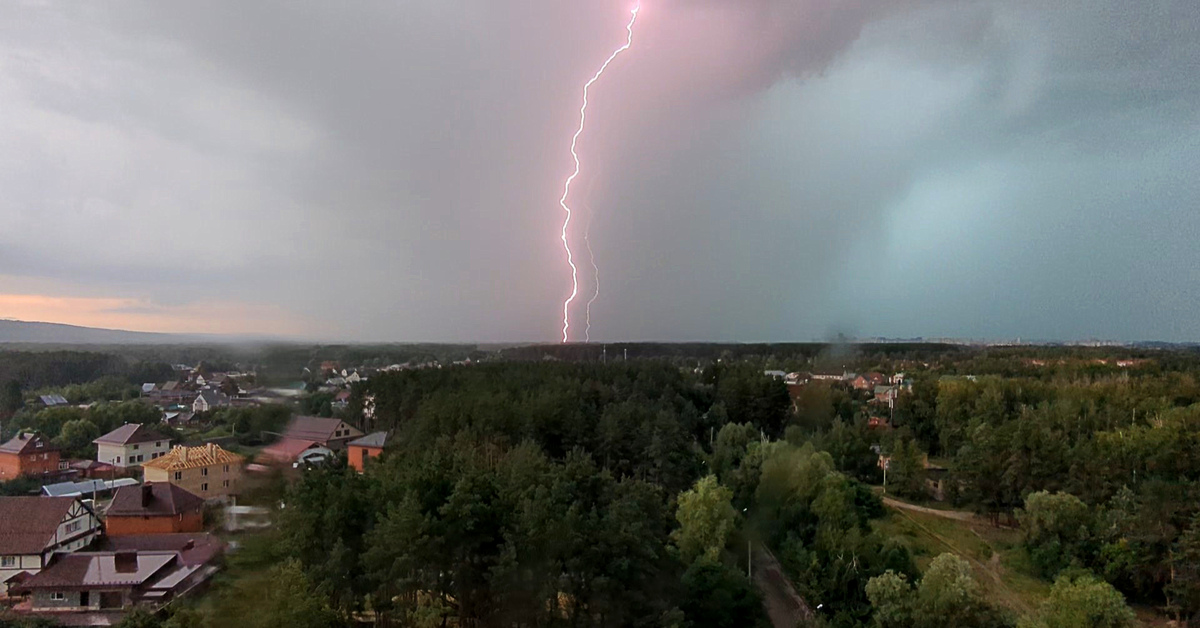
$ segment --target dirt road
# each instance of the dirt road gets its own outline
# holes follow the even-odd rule
[[[801,620],[812,620],[813,613],[803,598],[797,593],[775,557],[765,547],[759,546],[754,553],[753,579],[763,597],[763,601],[772,625],[776,628],[795,628]]]
[[[890,507],[918,512],[944,518],[962,521],[972,521],[977,517],[974,513],[962,511],[942,510],[912,504],[894,499],[885,495],[881,495],[882,500],[886,506]]]
[[[1032,610],[1027,602],[1009,588],[1003,579],[1001,573],[1000,555],[993,550],[992,559],[986,563],[976,558],[969,552],[957,546],[949,539],[937,533],[910,516],[905,511],[917,512],[948,519],[966,522],[978,521],[974,514],[968,512],[939,510],[915,505],[883,497],[885,505],[897,509],[899,514],[923,532],[972,565],[977,574],[987,577],[992,583],[991,589],[1003,598],[1006,606],[1026,614]],[[975,531],[970,531],[991,548],[987,541]]]

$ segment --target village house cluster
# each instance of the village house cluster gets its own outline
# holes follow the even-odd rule
[[[152,457],[140,463],[144,478],[67,482],[43,486],[41,496],[0,497],[0,601],[18,612],[50,617],[70,625],[112,625],[135,604],[155,608],[201,587],[218,569],[226,545],[206,531],[206,511],[235,497],[243,464],[242,457],[211,444],[199,447],[173,446],[161,453],[163,436],[124,427],[102,437],[114,469],[118,455],[123,465],[129,462],[133,446],[145,444]],[[15,440],[24,444],[39,437],[20,434]],[[144,454],[132,454],[134,461]]]
[[[163,409],[165,422],[173,426],[186,426],[199,414],[229,407],[244,407],[279,401],[281,396],[277,393],[262,387],[254,387],[249,384],[256,378],[253,372],[214,372],[206,373],[202,370],[184,365],[175,365],[176,379],[163,383],[146,383],[142,385],[142,398]]]
[[[0,497],[0,602],[20,613],[50,617],[70,625],[112,625],[133,606],[156,608],[201,587],[219,569],[226,545],[208,532],[210,515],[219,521],[223,506],[234,504],[242,485],[245,458],[212,442],[192,447],[172,444],[167,437],[148,426],[128,424],[98,438],[96,465],[76,465],[93,477],[43,485],[40,496]],[[25,431],[0,447],[0,463],[13,475],[44,476],[43,470],[59,467],[59,450],[40,436]],[[339,441],[352,441],[355,435],[346,430]],[[262,514],[242,506],[240,514]],[[141,478],[128,476],[139,471]]]
[[[854,391],[866,399],[869,410],[868,425],[873,428],[890,429],[892,411],[901,392],[912,391],[912,382],[904,372],[889,375],[879,372],[857,373],[845,370],[801,372],[788,372],[777,370],[767,370],[763,375],[784,381],[794,404],[797,404],[800,395],[805,386],[815,383],[833,386],[840,386]]]
[[[145,424],[127,423],[95,439],[95,460],[66,460],[55,444],[35,431],[22,431],[0,446],[0,482],[29,476],[43,482],[39,496],[0,497],[0,604],[20,613],[50,618],[68,625],[113,625],[134,606],[157,609],[202,587],[220,568],[227,545],[210,532],[218,527],[233,531],[269,526],[265,509],[236,504],[249,473],[279,468],[292,475],[342,456],[349,466],[361,472],[383,453],[390,436],[385,432],[364,433],[359,427],[372,422],[374,399],[368,394],[359,400],[363,417],[358,426],[337,418],[293,416],[277,439],[249,459],[212,441],[188,445],[174,442],[169,434],[178,432]],[[177,365],[178,379],[161,384],[147,383],[141,387],[142,400],[160,409],[164,426],[204,430],[202,418],[223,407],[249,406],[286,400],[271,391],[247,385],[255,379],[252,373],[206,373]],[[334,363],[323,364],[321,392],[333,392],[339,409],[346,407],[352,386],[368,377],[365,369],[343,369]],[[39,399],[46,407],[70,405],[59,395],[47,395]]]

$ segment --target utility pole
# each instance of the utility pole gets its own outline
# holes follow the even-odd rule
[[[748,556],[747,578],[752,580],[752,543],[749,539],[747,542],[748,546]]]

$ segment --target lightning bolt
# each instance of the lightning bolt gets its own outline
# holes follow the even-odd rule
[[[573,213],[567,202],[570,193],[571,185],[580,173],[581,165],[577,151],[578,141],[585,129],[589,90],[594,83],[598,81],[608,67],[615,59],[632,46],[633,40],[633,30],[640,8],[640,3],[631,10],[631,18],[627,26],[627,42],[613,52],[596,73],[583,87],[583,101],[580,110],[580,124],[573,137],[571,144],[571,152],[574,162],[574,172],[564,182],[564,192],[559,202],[565,213],[561,234],[561,238],[571,272],[572,280],[572,291],[563,304],[563,343],[568,342],[570,325],[569,312],[570,305],[576,298],[579,292],[578,271],[568,239],[568,229]]]
[[[592,306],[598,298],[600,293],[600,274],[590,242],[590,231],[594,218],[594,211],[591,205],[592,194],[598,181],[602,178],[602,172],[598,172],[589,181],[585,195],[584,207],[589,215],[585,228],[584,238],[593,272],[593,283],[594,289],[593,294],[586,305],[586,315],[585,342],[590,342],[591,319],[590,314]]]
[[[587,207],[588,211],[588,219],[585,231],[584,238],[589,257],[590,262],[593,268],[594,290],[593,294],[586,305],[586,313],[585,342],[590,342],[590,331],[591,325],[590,314],[593,303],[598,299],[600,292],[600,283],[599,270],[590,242],[590,229],[594,215],[589,203]]]

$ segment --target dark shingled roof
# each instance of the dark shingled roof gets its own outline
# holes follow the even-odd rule
[[[0,453],[16,454],[18,455],[35,451],[54,451],[59,448],[52,446],[48,439],[43,438],[41,435],[30,432],[25,432],[18,434],[12,439],[0,446]],[[40,447],[37,446],[39,442],[43,445]]]
[[[350,442],[349,445],[356,446],[378,448],[383,448],[386,444],[388,437],[387,432],[379,431],[381,432],[374,432],[363,437]]]
[[[77,500],[73,497],[0,497],[0,555],[29,555],[41,553],[45,547],[51,543],[59,525],[67,516],[72,506]]]
[[[140,443],[170,440],[166,436],[143,424],[131,423],[122,426],[96,439],[92,443],[102,444],[126,445]]]
[[[168,534],[154,534],[106,537],[101,542],[100,549],[104,551],[125,551],[152,552],[169,551],[178,552],[181,564],[188,566],[206,564],[225,550],[225,543],[213,535],[206,533],[170,533]]]
[[[122,487],[118,489],[107,512],[107,516],[173,516],[202,509],[204,504],[203,499],[178,486],[167,483],[152,483],[143,485]]]
[[[229,396],[222,393],[210,390],[202,390],[198,396],[203,399],[210,408],[214,408],[223,405],[228,404],[230,400]]]
[[[18,587],[16,591],[31,591],[35,589],[79,589],[136,586],[145,582],[177,559],[179,554],[172,552],[131,552],[121,554],[109,552],[79,552],[59,556],[47,567]]]

